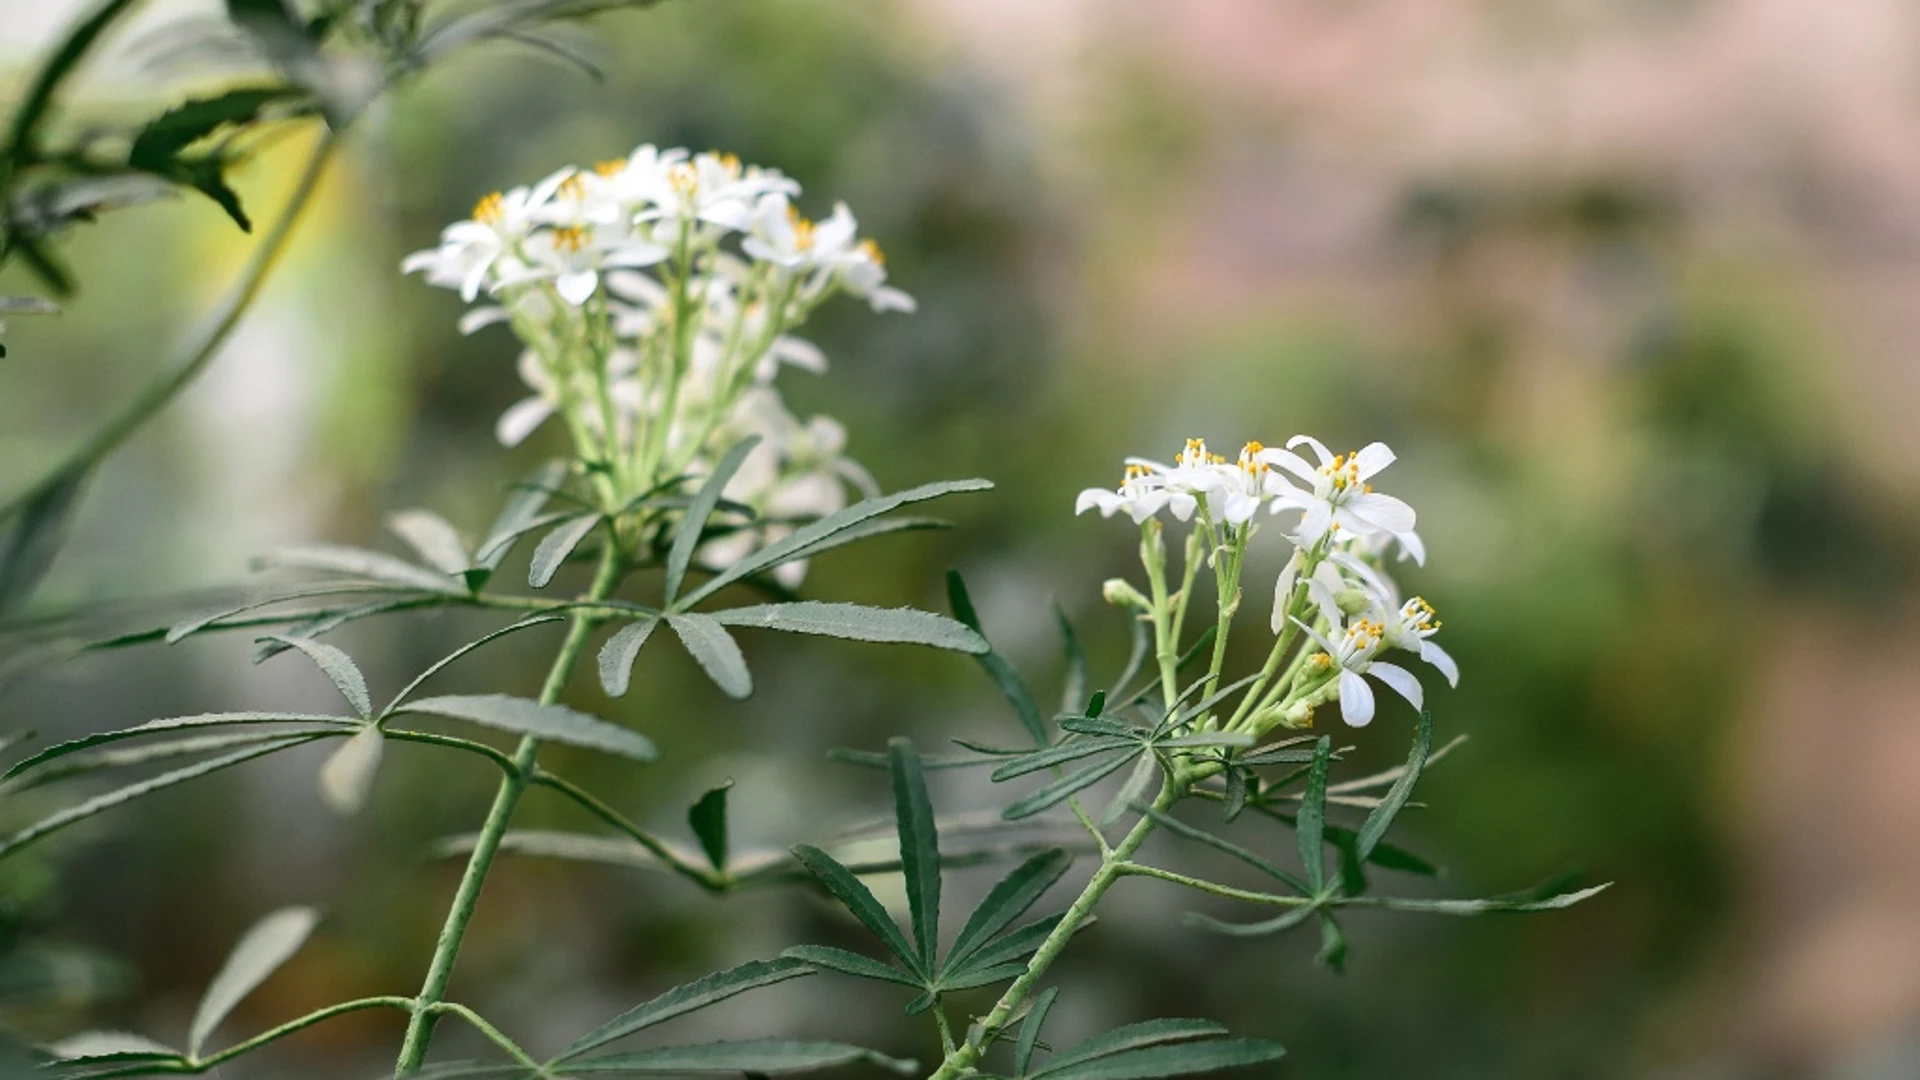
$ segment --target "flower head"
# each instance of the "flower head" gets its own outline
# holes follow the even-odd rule
[[[1299,511],[1303,515],[1292,535],[1298,545],[1313,545],[1330,531],[1339,530],[1353,536],[1372,537],[1384,534],[1401,539],[1413,533],[1416,517],[1412,508],[1398,498],[1374,492],[1369,480],[1392,463],[1396,457],[1384,443],[1376,442],[1350,454],[1334,455],[1317,439],[1300,435],[1288,441],[1288,449],[1263,449],[1260,458],[1292,474],[1306,485],[1304,490],[1290,486],[1273,500],[1272,512]],[[1291,449],[1301,445],[1309,447],[1319,460],[1318,466],[1310,465]]]

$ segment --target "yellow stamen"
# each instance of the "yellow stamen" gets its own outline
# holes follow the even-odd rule
[[[472,214],[474,220],[483,224],[493,225],[498,223],[504,216],[503,198],[501,193],[496,191],[481,198],[477,203]]]
[[[588,237],[587,230],[576,226],[556,227],[552,232],[552,241],[556,250],[578,253],[586,244]]]

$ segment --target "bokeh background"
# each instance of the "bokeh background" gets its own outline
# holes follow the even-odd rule
[[[1130,885],[1060,970],[1059,1038],[1157,1014],[1209,1016],[1290,1046],[1276,1077],[1904,1079],[1920,1075],[1920,614],[1915,579],[1920,443],[1920,11],[1904,0],[853,0],[680,0],[577,37],[607,68],[599,83],[532,51],[476,56],[413,85],[358,131],[266,298],[203,381],[104,470],[38,603],[108,631],[170,622],[188,594],[245,581],[253,555],[313,538],[380,545],[385,512],[427,505],[477,532],[540,448],[501,451],[491,421],[518,393],[505,334],[456,335],[457,299],[397,275],[396,264],[487,191],[652,142],[729,149],[800,178],[813,212],[847,199],[921,312],[884,318],[843,303],[815,323],[831,375],[789,377],[792,398],[847,422],[853,450],[887,487],[980,474],[1000,489],[941,509],[959,525],[819,561],[810,595],[939,608],[945,568],[967,573],[991,635],[1049,699],[1061,675],[1049,601],[1058,599],[1110,677],[1125,644],[1098,584],[1132,565],[1132,530],[1069,512],[1077,489],[1116,480],[1122,455],[1310,431],[1343,446],[1383,438],[1401,453],[1390,487],[1418,505],[1433,557],[1410,581],[1440,608],[1465,678],[1434,702],[1441,732],[1470,734],[1402,828],[1460,896],[1515,889],[1574,865],[1614,889],[1554,916],[1458,921],[1354,917],[1348,974],[1313,967],[1309,939],[1229,943],[1181,927],[1189,896]],[[175,1039],[231,940],[274,905],[318,902],[329,916],[313,945],[240,1010],[241,1031],[342,996],[412,991],[458,870],[429,851],[479,821],[493,780],[485,767],[397,749],[365,814],[341,821],[318,801],[315,754],[289,753],[153,799],[0,866],[0,889],[24,921],[0,1016],[34,1038],[105,1024]],[[626,700],[579,679],[572,702],[647,731],[667,753],[653,769],[567,759],[624,808],[671,831],[702,788],[731,776],[744,843],[816,842],[885,812],[884,782],[823,758],[830,746],[1011,736],[1014,720],[967,659],[820,640],[749,640],[760,695],[730,704],[672,649],[650,649]],[[545,1050],[673,981],[802,941],[861,944],[828,904],[800,889],[707,900],[677,880],[616,868],[506,859],[490,880],[455,993]],[[185,200],[109,218],[68,245],[85,290],[60,318],[12,321],[0,381],[0,487],[24,484],[155,370],[249,250],[211,204]],[[0,727],[58,737],[182,712],[327,704],[325,681],[291,659],[251,666],[245,641],[209,639],[26,666],[0,701]],[[927,1037],[887,993],[828,977],[770,991],[702,1024],[831,1034],[926,1057]],[[326,1025],[222,1076],[374,1076],[396,1044],[396,1021],[371,1014]],[[341,637],[381,689],[489,625],[449,616],[365,625]],[[86,107],[109,112],[219,79],[153,65],[136,26],[88,70]],[[15,87],[78,3],[0,6],[0,60]],[[533,690],[553,643],[530,633],[447,678],[448,690]],[[1351,738],[1362,763],[1399,759],[1412,719],[1403,708]],[[257,208],[283,192],[300,155],[290,144],[240,177]],[[937,796],[955,813],[991,805],[985,778],[944,774]],[[586,829],[567,808],[533,798],[525,824]],[[218,6],[155,2],[140,27]],[[1287,835],[1245,823],[1245,842],[1287,851]]]

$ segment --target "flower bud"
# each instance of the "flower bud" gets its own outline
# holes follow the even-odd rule
[[[1122,578],[1112,578],[1103,583],[1102,594],[1106,602],[1117,607],[1133,607],[1144,611],[1150,609],[1150,602],[1138,589]]]

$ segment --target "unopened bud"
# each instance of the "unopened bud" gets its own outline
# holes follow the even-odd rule
[[[1348,588],[1340,591],[1335,598],[1336,604],[1342,613],[1350,617],[1368,612],[1374,605],[1373,597],[1367,591],[1357,588]]]
[[[1133,607],[1145,610],[1150,609],[1150,602],[1139,590],[1122,578],[1112,578],[1103,583],[1102,590],[1103,597],[1109,604],[1119,607]]]

